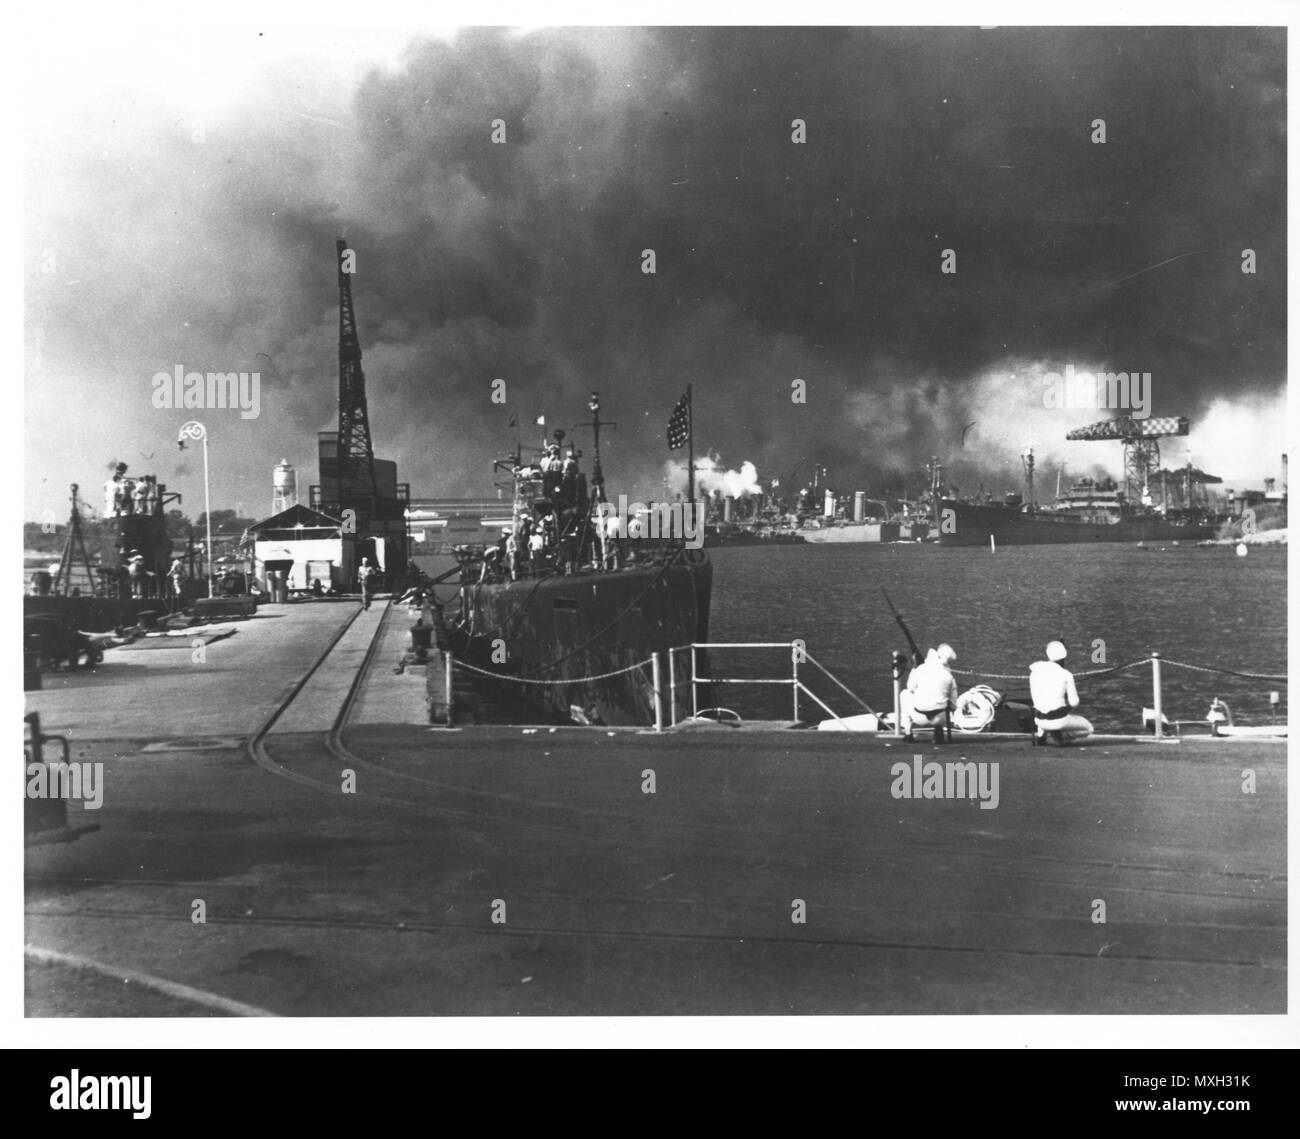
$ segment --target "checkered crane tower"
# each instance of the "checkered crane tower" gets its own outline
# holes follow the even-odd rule
[[[1115,418],[1101,421],[1073,430],[1066,435],[1067,440],[1102,441],[1119,441],[1123,443],[1126,495],[1130,501],[1150,502],[1149,486],[1151,474],[1160,468],[1159,438],[1189,435],[1189,421],[1185,416],[1136,419],[1130,416],[1120,416]]]

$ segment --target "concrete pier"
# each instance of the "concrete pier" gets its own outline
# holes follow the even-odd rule
[[[272,606],[191,664],[189,650],[111,651],[103,667],[30,695],[48,732],[72,732],[74,760],[104,763],[100,830],[71,843],[27,850],[27,942],[95,968],[28,960],[29,1015],[215,1015],[242,1006],[283,1015],[460,1015],[786,1013],[1231,1013],[1284,1011],[1286,974],[1285,747],[1262,741],[1137,742],[1099,739],[1074,749],[1031,749],[1026,741],[962,737],[946,748],[837,733],[719,727],[660,734],[632,729],[429,727],[421,677],[395,676],[382,646],[345,735],[346,765],[322,743],[374,616],[364,613],[267,746],[290,780],[251,762],[239,746],[354,612],[353,604]],[[895,766],[929,761],[997,764],[998,800],[898,798]],[[114,970],[168,983],[156,992],[104,981]]]

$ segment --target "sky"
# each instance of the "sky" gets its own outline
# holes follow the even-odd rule
[[[919,490],[931,454],[963,490],[1012,488],[1024,446],[1034,446],[1041,476],[1121,473],[1118,444],[1065,442],[1065,433],[1111,412],[1044,407],[1044,376],[1075,370],[1150,372],[1153,416],[1188,415],[1193,434],[1165,445],[1170,465],[1192,462],[1242,487],[1278,476],[1285,444],[1285,32],[1258,28],[544,28],[509,30],[406,25],[351,32],[233,25],[153,28],[147,37],[50,39],[31,45],[24,153],[24,517],[64,516],[69,482],[96,489],[117,460],[180,491],[192,518],[202,511],[202,462],[174,444],[181,423],[199,417],[209,431],[213,507],[269,514],[272,468],[283,457],[298,467],[302,488],[315,481],[315,433],[337,425],[336,237],[357,252],[353,287],[374,444],[418,498],[489,493],[492,459],[514,447],[510,418],[574,430],[594,389],[616,428],[601,439],[608,490],[648,498],[685,478],[663,435],[674,402],[692,385],[698,451],[722,472],[750,462],[763,480],[822,464],[838,491]],[[259,372],[260,415],[154,407],[152,376],[174,370]],[[505,379],[506,404],[492,402],[494,379]]]

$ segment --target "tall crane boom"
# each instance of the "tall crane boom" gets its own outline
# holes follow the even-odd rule
[[[1189,420],[1185,417],[1169,417],[1137,419],[1127,415],[1094,423],[1067,433],[1066,440],[1126,440],[1136,438],[1155,438],[1171,436],[1186,436],[1189,432]]]
[[[373,498],[378,492],[374,466],[374,456],[368,419],[364,374],[361,364],[361,352],[354,314],[351,287],[351,275],[348,271],[348,248],[346,240],[338,239],[336,243],[338,262],[338,282],[340,306],[338,410],[339,414],[338,475],[347,497],[359,499]]]

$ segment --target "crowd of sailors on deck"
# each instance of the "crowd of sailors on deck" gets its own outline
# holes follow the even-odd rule
[[[155,475],[146,475],[134,479],[126,476],[127,464],[118,462],[111,478],[104,483],[105,502],[103,518],[108,519],[131,516],[148,516],[158,514],[161,509],[161,499]]]
[[[540,483],[538,496],[533,500],[531,513],[519,514],[517,523],[503,527],[498,541],[486,550],[479,573],[479,580],[512,580],[549,572],[572,573],[585,566],[596,569],[617,569],[623,562],[621,526],[617,517],[592,509],[586,475],[579,470],[577,452],[571,446],[562,453],[558,443],[551,443],[536,463],[514,467],[516,481]]]

